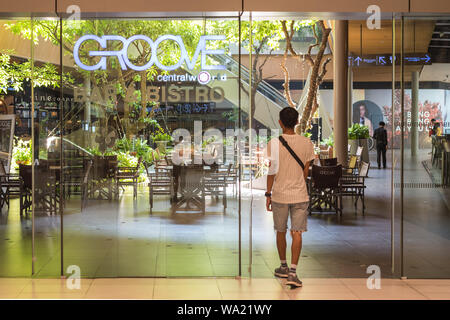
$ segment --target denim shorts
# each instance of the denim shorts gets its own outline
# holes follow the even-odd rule
[[[274,228],[276,231],[283,232],[287,232],[287,225],[289,214],[291,219],[291,231],[298,231],[307,232],[307,222],[308,208],[309,202],[304,202],[292,204],[287,204],[277,203],[272,201],[272,208],[274,224]]]

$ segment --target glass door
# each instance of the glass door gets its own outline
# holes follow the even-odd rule
[[[401,178],[402,194],[402,208],[403,242],[403,259],[402,276],[410,278],[448,278],[450,274],[450,255],[448,249],[450,240],[448,228],[450,224],[449,203],[450,195],[448,191],[449,175],[448,165],[449,155],[449,122],[448,117],[450,109],[449,99],[450,49],[450,17],[405,17],[403,21],[402,40],[403,61],[402,72],[403,87],[402,98],[403,120],[404,124],[402,138],[403,153]]]
[[[29,195],[29,190],[24,190],[21,186],[19,175],[19,163],[31,164],[31,141],[30,137],[31,119],[31,106],[30,83],[32,55],[30,38],[24,38],[11,29],[18,24],[31,25],[30,19],[22,18],[0,20],[0,123],[1,127],[0,174],[0,262],[0,277],[24,277],[32,275],[32,217],[31,204],[29,200],[26,206],[21,206],[20,201]]]
[[[236,113],[239,108],[238,75],[235,66],[237,57],[236,42],[239,24],[236,18],[181,20],[176,19],[158,20],[84,20],[63,22],[63,63],[64,99],[62,140],[64,207],[64,270],[71,265],[79,266],[83,277],[138,276],[233,276],[238,274],[238,221],[237,174],[234,149],[234,130],[237,126]]]

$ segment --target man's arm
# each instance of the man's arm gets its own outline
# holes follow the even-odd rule
[[[269,193],[271,192],[273,185],[275,175],[267,175],[267,190],[265,190]]]
[[[273,185],[275,175],[267,175],[267,193],[271,193]],[[266,210],[268,211],[272,211],[271,204],[271,197],[266,197]]]
[[[376,140],[377,138],[377,134],[378,130],[377,128],[374,132],[373,136],[374,137],[372,138]]]
[[[304,164],[305,166],[303,172],[304,178],[306,182],[309,172],[310,161],[308,161]]]

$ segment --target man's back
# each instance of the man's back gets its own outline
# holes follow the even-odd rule
[[[271,140],[267,146],[271,163],[269,174],[274,174],[275,177],[272,194],[272,201],[280,203],[297,203],[309,201],[306,184],[303,175],[303,171],[300,165],[283,145],[279,141],[278,137]],[[283,137],[291,148],[302,161],[305,164],[314,159],[314,147],[311,141],[306,137],[295,134],[282,134]]]
[[[387,145],[387,131],[383,128],[385,127],[380,127],[375,130],[373,138],[376,139],[377,143],[377,145]]]

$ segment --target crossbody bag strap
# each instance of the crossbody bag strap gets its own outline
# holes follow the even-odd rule
[[[298,163],[301,167],[303,171],[305,167],[305,166],[301,160],[297,155],[291,148],[288,144],[284,137],[280,136],[279,135],[279,139],[280,141],[283,145],[289,152],[292,156]]]

